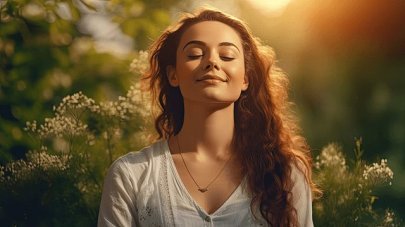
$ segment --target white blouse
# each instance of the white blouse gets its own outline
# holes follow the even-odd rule
[[[204,211],[192,198],[181,181],[176,169],[166,140],[160,140],[138,152],[131,152],[117,159],[111,166],[105,179],[98,220],[98,226],[144,226],[148,227],[159,226],[266,226],[266,222],[261,218],[260,214],[256,215],[260,220],[255,219],[251,213],[250,204],[251,200],[245,190],[245,179],[221,207],[211,214]],[[293,167],[292,178],[295,183],[292,191],[294,204],[297,211],[299,225],[303,227],[313,227],[311,191],[306,182],[304,175]]]

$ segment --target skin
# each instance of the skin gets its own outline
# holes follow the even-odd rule
[[[239,34],[230,26],[216,21],[205,21],[193,25],[186,30],[182,36],[176,54],[177,64],[168,68],[168,76],[171,86],[179,87],[183,96],[185,113],[183,127],[177,136],[169,138],[169,145],[177,171],[185,187],[191,196],[207,213],[212,214],[228,199],[239,185],[243,176],[240,170],[240,162],[236,156],[232,155],[234,153],[231,143],[234,133],[234,103],[239,97],[242,91],[248,89],[248,81],[245,75],[243,48]],[[230,160],[223,172],[210,186],[208,191],[204,193],[199,192],[186,169],[179,153],[179,149],[176,140],[178,141],[186,163],[194,178],[201,187],[207,186],[223,167],[226,161]]]

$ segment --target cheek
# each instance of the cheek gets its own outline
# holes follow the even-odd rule
[[[183,62],[178,62],[177,66],[176,67],[176,71],[178,75],[178,76],[182,77],[186,76],[187,77],[193,76],[191,74],[197,69],[199,65],[197,61],[190,61],[186,62],[182,61]]]
[[[227,69],[227,73],[231,80],[238,83],[242,83],[244,80],[245,73],[245,69],[244,64],[237,64],[235,65],[229,66]]]

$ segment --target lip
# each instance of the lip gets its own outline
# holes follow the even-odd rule
[[[220,77],[216,75],[207,74],[207,75],[202,76],[201,78],[197,79],[198,82],[202,81],[211,80],[217,80],[223,82],[227,82],[227,80],[222,78],[223,77]]]

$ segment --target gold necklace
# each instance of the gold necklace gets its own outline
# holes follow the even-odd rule
[[[197,187],[199,192],[204,193],[208,191],[208,187],[218,178],[225,168],[230,160],[231,160],[232,156],[226,161],[224,165],[215,177],[211,180],[207,186],[203,188],[199,186],[199,185],[194,178],[189,170],[187,165],[182,155],[182,152],[179,143],[178,137],[177,135],[176,140],[178,146],[179,152],[185,167],[188,173]]]

